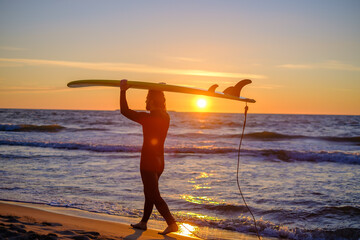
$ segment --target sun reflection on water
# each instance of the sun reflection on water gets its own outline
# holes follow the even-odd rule
[[[200,231],[200,229],[198,226],[190,224],[186,219],[187,218],[195,218],[204,220],[209,221],[218,221],[219,219],[215,217],[213,217],[206,215],[201,214],[192,212],[178,212],[177,214],[180,216],[177,216],[184,220],[186,222],[178,222],[179,229],[180,230],[176,233],[183,236],[189,236],[194,237],[195,235],[197,238]]]
[[[214,174],[209,174],[205,172],[201,172],[199,176],[197,177],[196,178],[196,179],[207,178],[208,178],[212,175]]]
[[[179,231],[177,233],[184,236],[190,236],[194,234],[192,233],[198,232],[198,227],[190,225],[191,224],[186,223],[182,223],[180,224],[179,225]]]
[[[206,185],[208,185],[208,183],[203,183],[205,184],[197,184],[193,185],[193,187],[195,190],[202,189],[211,189],[211,187]]]
[[[223,203],[215,201],[215,200],[206,196],[194,196],[187,194],[183,194],[185,195],[181,195],[181,198],[188,202],[194,203],[197,204],[207,204],[218,205],[223,204]]]
[[[181,218],[185,218],[185,219],[190,217],[191,218],[202,219],[207,220],[211,221],[209,220],[215,221],[220,220],[220,219],[216,217],[203,214],[192,212],[185,212],[179,211],[181,212],[177,212],[177,215],[181,217]]]
[[[211,187],[208,182],[204,183],[199,183],[197,184],[196,180],[208,178],[214,174],[203,172],[202,171],[199,175],[194,178],[192,178],[187,182],[194,184],[193,187],[195,190],[204,189],[211,189]]]

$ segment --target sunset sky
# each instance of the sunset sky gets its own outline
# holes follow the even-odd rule
[[[302,1],[256,0],[250,1],[232,0],[135,0],[131,1],[119,0],[68,0],[56,1],[0,0],[0,108],[82,109],[109,110],[119,109],[119,89],[94,87],[78,89],[70,89],[65,86],[70,81],[84,79],[126,79],[136,81],[158,82],[197,87],[206,89],[217,82],[221,91],[245,78],[251,79],[253,83],[245,87],[241,95],[257,100],[256,104],[250,104],[250,113],[342,114],[360,115],[360,0],[306,0]],[[195,102],[198,96],[166,92],[168,109],[178,111],[200,111]],[[208,98],[206,111],[223,112],[242,112],[245,103]],[[144,109],[146,91],[129,89],[128,96],[130,108]]]

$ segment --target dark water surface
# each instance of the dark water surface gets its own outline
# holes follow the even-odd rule
[[[360,232],[360,116],[290,115],[249,114],[240,158],[240,183],[246,199],[255,216],[262,235],[295,239],[359,239]],[[139,172],[139,162],[142,139],[141,127],[129,121],[115,111],[79,111],[0,109],[0,189],[1,199],[31,202],[69,207],[121,216],[140,217],[142,213],[143,201],[142,185]],[[236,184],[237,151],[243,120],[243,114],[195,113],[184,113],[170,112],[171,124],[165,145],[166,168],[160,180],[161,193],[178,220],[196,225],[248,233],[254,232],[253,223],[239,195]],[[157,212],[153,218],[162,219]]]

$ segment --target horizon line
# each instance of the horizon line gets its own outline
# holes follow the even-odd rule
[[[53,108],[54,109],[46,108],[16,108],[0,107],[0,111],[5,109],[10,110],[49,110],[70,111],[120,111],[120,109],[107,110],[101,109],[73,109]],[[360,116],[360,114],[345,114],[325,113],[268,113],[254,112],[252,113],[247,113],[249,114],[270,115],[268,114],[275,115],[304,115],[335,116]],[[197,111],[185,111],[167,110],[167,112],[189,113],[200,113],[209,114],[207,113],[213,114],[211,113],[220,114],[243,114],[243,112],[219,112],[213,111],[215,112]],[[141,109],[133,109],[136,111],[145,111],[147,110]]]

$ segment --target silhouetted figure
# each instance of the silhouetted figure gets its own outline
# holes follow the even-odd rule
[[[139,112],[129,109],[126,98],[126,90],[128,89],[127,80],[122,80],[120,86],[121,90],[120,97],[120,109],[122,114],[129,119],[142,125],[143,133],[143,144],[141,152],[140,171],[144,189],[145,200],[143,217],[139,223],[130,225],[133,227],[139,229],[146,230],[148,221],[153,209],[154,204],[155,205],[160,214],[164,217],[169,227],[159,234],[165,234],[178,231],[178,227],[166,203],[160,195],[158,184],[159,179],[164,169],[164,144],[169,126],[170,122],[170,118],[165,107],[165,98],[163,92],[159,91],[149,90],[146,101],[146,109],[151,113]]]

